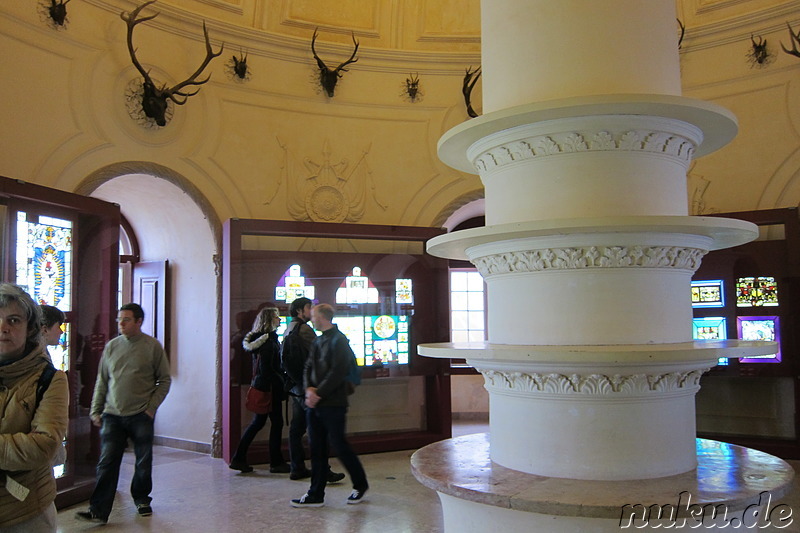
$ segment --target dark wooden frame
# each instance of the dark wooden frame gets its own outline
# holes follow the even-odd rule
[[[695,316],[727,316],[729,338],[735,338],[736,325],[734,317],[745,315],[778,315],[780,319],[782,361],[778,363],[742,363],[733,359],[727,367],[716,367],[709,372],[708,376],[727,377],[788,377],[795,380],[794,405],[796,434],[794,439],[719,435],[704,433],[698,436],[720,440],[760,450],[788,459],[800,459],[800,388],[796,379],[800,374],[800,338],[797,331],[800,326],[800,221],[797,208],[780,208],[767,210],[724,213],[708,215],[745,220],[761,226],[784,226],[784,239],[779,241],[756,241],[733,248],[709,252],[693,278],[698,279],[726,279],[726,309],[714,308],[695,310]],[[738,274],[755,275],[760,273],[736,272],[736,268],[746,268],[750,262],[763,273],[775,273],[778,282],[780,303],[779,307],[755,308],[748,312],[736,311],[735,290],[732,281]]]
[[[416,242],[424,242],[444,232],[440,229],[419,227],[343,224],[246,219],[229,219],[223,223],[222,294],[222,448],[223,459],[229,461],[240,439],[242,419],[248,413],[242,413],[240,400],[244,384],[239,383],[237,364],[233,360],[230,340],[236,332],[235,311],[232,307],[232,301],[243,293],[242,275],[238,266],[242,261],[241,238],[245,236],[299,237],[316,238],[357,239]],[[424,367],[425,402],[427,429],[422,431],[396,432],[353,436],[349,441],[358,454],[417,448],[451,436],[451,415],[450,374],[448,360],[431,359]],[[442,338],[434,340],[440,342],[448,340],[444,335],[449,335],[446,323],[441,325]],[[262,460],[266,450],[254,450],[255,456]],[[443,278],[442,282],[447,288],[447,280]]]
[[[118,205],[92,198],[0,176],[0,199],[8,208],[3,241],[5,245],[2,268],[4,280],[15,280],[15,250],[7,244],[15,242],[16,220],[10,215],[18,210],[75,220],[73,235],[74,250],[72,266],[74,283],[72,309],[66,316],[72,327],[70,345],[76,348],[71,352],[69,378],[70,396],[67,458],[67,475],[57,480],[56,506],[60,509],[88,499],[94,486],[96,461],[99,448],[99,437],[82,406],[86,408],[86,394],[90,401],[100,355],[97,349],[116,332],[116,299],[118,282],[120,209]],[[83,379],[83,392],[78,393],[81,387],[78,379]]]

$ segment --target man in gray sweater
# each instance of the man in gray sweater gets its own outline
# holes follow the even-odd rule
[[[154,432],[154,418],[156,411],[167,395],[171,382],[169,364],[164,350],[159,341],[141,331],[145,311],[137,304],[131,303],[120,307],[117,321],[120,335],[106,345],[99,366],[90,413],[93,424],[101,428],[101,453],[97,468],[96,485],[90,500],[89,511],[75,513],[78,519],[98,523],[106,523],[112,508],[118,480],[121,461],[128,439],[132,440],[136,459],[131,493],[140,516],[150,516],[152,512],[150,493],[152,489],[152,451]]]

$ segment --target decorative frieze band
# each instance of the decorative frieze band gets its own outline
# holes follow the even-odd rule
[[[675,158],[688,165],[696,148],[694,143],[684,137],[667,132],[658,131],[631,130],[620,133],[614,133],[604,130],[594,131],[572,132],[534,136],[495,147],[482,154],[475,160],[474,164],[479,173],[490,171],[502,166],[519,161],[570,153],[601,151],[634,151],[667,155]]]
[[[581,375],[577,374],[566,375],[554,373],[549,374],[529,373],[517,371],[498,371],[477,368],[484,375],[486,389],[505,390],[517,392],[555,394],[604,396],[612,395],[625,396],[636,396],[653,392],[668,392],[692,389],[698,387],[700,378],[710,368],[680,372],[674,372],[659,374],[608,375],[598,374]]]
[[[671,268],[695,271],[699,266],[702,258],[708,251],[695,248],[668,246],[638,246],[597,246],[558,248],[550,248],[494,254],[473,259],[473,263],[484,278],[494,275],[511,273],[598,268]]]

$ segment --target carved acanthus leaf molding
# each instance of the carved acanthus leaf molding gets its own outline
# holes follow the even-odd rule
[[[594,246],[570,248],[551,248],[495,254],[472,259],[473,263],[484,278],[494,275],[521,272],[533,272],[551,270],[568,270],[594,268],[671,268],[695,271],[699,266],[702,258],[708,251],[695,248],[668,246]]]
[[[569,132],[530,137],[493,148],[482,154],[473,162],[478,172],[486,172],[514,162],[570,153],[596,151],[635,151],[661,154],[673,157],[686,165],[690,162],[696,147],[694,143],[688,139],[668,132],[633,130],[615,134],[605,130],[597,131]]]
[[[576,374],[566,375],[554,373],[546,374],[478,369],[483,375],[487,389],[504,390],[523,392],[604,396],[612,395],[627,396],[645,394],[655,392],[666,392],[683,390],[698,387],[700,378],[708,369],[656,374],[613,375],[595,374],[582,375]]]

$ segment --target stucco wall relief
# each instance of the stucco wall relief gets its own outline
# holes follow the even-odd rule
[[[283,159],[277,185],[273,195],[263,203],[267,206],[274,201],[283,183],[287,184],[284,188],[287,211],[294,220],[321,222],[357,222],[363,217],[369,197],[381,210],[386,210],[388,206],[379,201],[375,184],[367,158],[372,145],[367,146],[357,157],[355,164],[351,165],[350,160],[344,157],[337,162],[332,162],[330,145],[327,138],[324,142],[320,158],[304,157],[301,162],[278,137],[278,142],[283,152]]]

